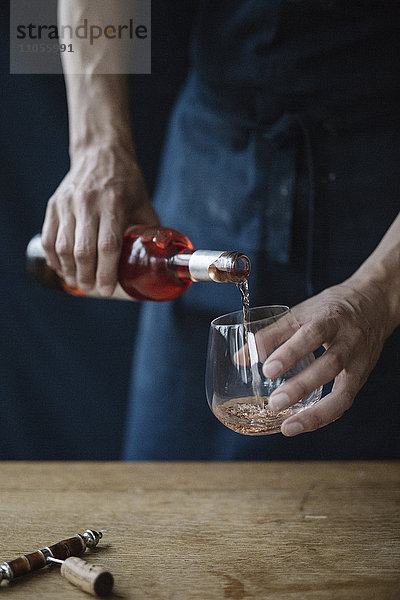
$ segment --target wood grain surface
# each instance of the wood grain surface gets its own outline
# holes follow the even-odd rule
[[[0,562],[37,549],[90,528],[108,530],[96,551],[88,551],[85,556],[93,563],[106,566],[114,575],[116,583],[112,598],[165,600],[216,599],[231,600],[254,599],[277,600],[400,600],[400,462],[308,463],[24,463],[0,463]],[[52,566],[0,587],[0,600],[77,600],[90,597],[61,578],[58,567]]]

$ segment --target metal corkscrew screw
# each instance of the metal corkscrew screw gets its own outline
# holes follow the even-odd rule
[[[52,563],[61,564],[61,574],[72,583],[81,589],[95,595],[104,596],[111,592],[113,585],[113,576],[103,568],[95,565],[90,565],[78,557],[85,552],[86,548],[96,547],[102,537],[102,532],[88,529],[82,534],[77,534],[70,538],[61,541],[51,546],[47,546],[30,554],[22,555],[11,561],[0,563],[0,583],[4,580],[9,581],[45,567]]]

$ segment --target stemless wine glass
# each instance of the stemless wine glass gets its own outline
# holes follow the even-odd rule
[[[206,390],[209,406],[216,417],[226,426],[236,432],[248,435],[264,435],[279,432],[283,421],[290,416],[318,402],[322,394],[322,386],[311,393],[289,408],[281,411],[272,411],[268,406],[269,397],[274,390],[313,362],[315,358],[313,354],[307,356],[278,378],[268,378],[263,375],[262,365],[271,353],[299,329],[299,325],[289,307],[277,305],[252,308],[248,312],[245,324],[243,318],[243,312],[239,311],[221,316],[212,321],[210,329],[206,375]]]

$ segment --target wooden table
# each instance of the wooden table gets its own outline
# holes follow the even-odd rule
[[[166,600],[214,599],[233,600],[251,599],[282,600],[327,599],[400,600],[400,462],[316,463],[0,463],[0,559],[6,560],[56,542],[88,528],[108,529],[96,552],[91,552],[91,561],[107,566],[114,573],[116,584],[112,598]],[[0,600],[84,599],[90,597],[61,578],[56,566],[16,580],[0,590]]]

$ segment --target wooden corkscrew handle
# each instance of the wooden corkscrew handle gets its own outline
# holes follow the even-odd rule
[[[31,572],[45,567],[47,563],[45,549],[21,556],[7,563],[10,570],[10,574],[11,578],[16,578],[27,574]],[[57,559],[64,560],[71,556],[76,556],[82,554],[85,550],[86,547],[84,539],[79,534],[72,537],[61,541],[53,545],[48,548],[50,555]]]
[[[83,534],[77,534],[71,538],[65,539],[57,543],[32,553],[22,555],[13,560],[0,563],[0,583],[3,581],[10,581],[14,579],[43,568],[49,564],[50,559],[57,561],[62,561],[73,556],[78,556],[85,552],[85,548],[95,548],[102,537],[102,532],[90,529],[86,529]]]
[[[74,556],[66,559],[61,565],[61,575],[67,579],[71,583],[80,589],[93,595],[102,596],[108,595],[112,590],[114,581],[111,573],[102,567],[88,563],[80,558]]]

